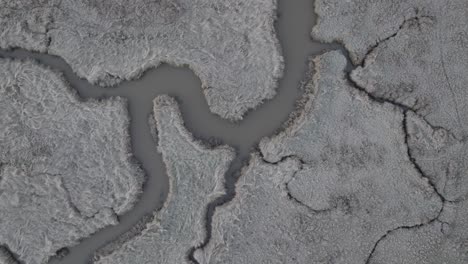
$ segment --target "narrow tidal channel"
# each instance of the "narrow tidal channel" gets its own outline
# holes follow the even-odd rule
[[[279,0],[278,17],[276,24],[277,33],[281,44],[285,63],[284,77],[279,82],[276,96],[248,113],[242,121],[234,124],[211,113],[202,92],[200,80],[187,68],[179,68],[164,64],[155,69],[148,70],[140,79],[123,83],[114,87],[105,88],[92,85],[85,80],[77,77],[67,63],[59,57],[18,49],[10,51],[0,51],[0,57],[19,59],[33,59],[63,73],[72,88],[76,90],[82,99],[95,98],[103,99],[114,96],[127,98],[131,123],[130,131],[133,153],[146,173],[147,178],[141,199],[132,210],[119,218],[120,224],[106,228],[81,241],[81,243],[69,249],[69,254],[61,259],[51,259],[50,264],[81,264],[90,263],[94,252],[118,238],[138,223],[145,216],[161,208],[167,196],[168,188],[168,179],[161,155],[157,152],[156,145],[151,135],[148,120],[152,110],[152,99],[159,94],[166,94],[177,98],[187,128],[199,139],[205,141],[214,138],[237,149],[237,156],[226,176],[227,195],[209,205],[208,226],[210,226],[211,213],[216,206],[230,200],[235,194],[234,185],[241,167],[249,157],[250,153],[257,145],[261,138],[274,134],[288,118],[289,114],[295,109],[295,103],[302,95],[300,85],[307,69],[308,57],[322,53],[326,50],[341,49],[340,45],[324,44],[313,41],[309,35],[315,22],[312,0]],[[206,240],[210,238],[210,228],[208,228],[208,236]]]

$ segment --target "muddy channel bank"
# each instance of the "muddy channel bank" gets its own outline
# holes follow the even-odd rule
[[[206,142],[214,140],[236,148],[237,156],[226,176],[227,196],[220,198],[209,206],[207,220],[210,225],[211,214],[216,206],[230,200],[234,195],[234,184],[241,168],[248,158],[251,152],[262,138],[276,133],[294,110],[296,101],[302,96],[300,86],[308,66],[308,57],[322,53],[327,50],[341,49],[340,45],[322,44],[311,39],[310,33],[316,19],[313,9],[313,0],[297,0],[293,1],[279,0],[278,7],[278,19],[275,25],[282,48],[285,65],[283,77],[279,83],[276,96],[271,100],[265,102],[256,109],[248,112],[242,121],[233,123],[210,112],[201,90],[201,82],[189,68],[179,68],[164,64],[154,69],[149,70],[139,79],[122,83],[114,87],[105,88],[93,85],[77,76],[66,62],[59,57],[18,49],[10,51],[0,51],[0,57],[19,59],[33,59],[63,73],[72,88],[76,90],[82,99],[95,98],[103,99],[115,96],[127,98],[131,122],[130,130],[133,153],[146,173],[147,178],[141,198],[132,210],[119,218],[120,224],[106,228],[81,241],[79,245],[69,248],[66,256],[60,259],[51,259],[50,264],[79,264],[90,263],[93,255],[96,251],[122,236],[163,205],[168,193],[168,179],[161,155],[157,151],[148,123],[148,119],[152,111],[152,99],[158,95],[166,94],[177,98],[187,128],[198,138]]]

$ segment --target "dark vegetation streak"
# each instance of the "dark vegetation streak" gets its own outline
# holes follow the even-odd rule
[[[429,221],[422,223],[414,225],[408,226],[400,226],[396,228],[389,230],[382,236],[376,241],[367,259],[366,260],[365,264],[370,264],[371,262],[371,260],[377,247],[380,243],[382,241],[388,236],[392,234],[394,232],[400,230],[404,230],[417,229],[425,226],[437,221],[437,218],[433,218],[435,219],[430,219]]]
[[[430,186],[441,200],[444,203],[449,202],[453,202],[451,201],[446,199],[438,190],[435,184],[431,179],[431,178],[427,176],[419,165],[414,157],[412,156],[410,148],[408,142],[409,138],[408,123],[407,119],[408,111],[405,111],[403,114],[404,116],[402,125],[405,136],[405,144],[407,147],[407,154],[409,159],[421,177],[425,178]]]
[[[296,203],[305,208],[312,214],[317,214],[328,213],[336,209],[336,205],[332,207],[323,209],[315,209],[306,204],[293,195],[289,189],[289,182],[285,184],[285,188],[287,192],[287,196],[286,197],[292,202]],[[294,174],[293,178],[295,176]]]
[[[431,20],[435,19],[433,17],[420,15],[418,10],[416,8],[416,12],[415,16],[406,19],[400,24],[398,28],[394,33],[387,37],[381,40],[377,41],[374,45],[370,47],[364,56],[359,66],[364,67],[366,66],[366,58],[376,50],[383,43],[384,43],[397,36],[400,31],[406,26],[415,24],[419,27],[420,27],[421,19],[426,18]]]
[[[444,209],[444,205],[449,202],[437,189],[434,182],[426,175],[424,173],[420,166],[417,163],[415,159],[411,154],[411,152],[408,143],[409,136],[407,119],[408,111],[413,111],[406,108],[403,112],[402,128],[404,133],[405,139],[405,144],[407,148],[407,154],[410,161],[418,173],[422,178],[426,178],[428,183],[442,202],[442,206],[441,206],[439,211],[435,217],[425,222],[418,224],[410,226],[401,226],[388,231],[376,241],[372,249],[369,254],[367,259],[365,263],[370,264],[375,251],[380,243],[389,235],[394,232],[398,230],[405,229],[407,230],[420,228],[427,225],[437,221],[443,223],[445,223],[439,219]]]
[[[264,162],[268,164],[275,165],[277,165],[289,159],[295,160],[299,162],[300,165],[299,168],[294,174],[289,181],[284,184],[284,187],[287,194],[287,196],[286,196],[291,202],[296,203],[305,208],[313,214],[326,213],[331,211],[336,208],[330,208],[322,209],[318,210],[311,207],[303,202],[292,194],[289,188],[289,183],[294,179],[298,172],[299,172],[304,169],[304,167],[307,163],[297,155],[289,155],[281,157],[282,158],[277,161],[273,162],[266,160],[263,154],[260,150],[257,149],[256,151],[262,160]]]
[[[16,264],[25,264],[24,262],[20,260],[18,255],[16,253],[12,252],[8,245],[4,244],[0,244],[0,255],[7,258],[8,259],[13,263]],[[4,260],[2,259],[0,259],[0,260]],[[7,261],[6,263],[8,263]]]

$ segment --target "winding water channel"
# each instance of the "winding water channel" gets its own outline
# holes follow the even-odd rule
[[[156,145],[151,135],[148,122],[152,109],[152,99],[159,94],[167,94],[177,98],[186,126],[198,139],[205,140],[214,138],[237,149],[237,156],[226,176],[227,195],[210,204],[207,218],[209,227],[212,212],[216,205],[226,202],[234,196],[234,184],[242,166],[249,157],[250,153],[257,145],[261,138],[274,134],[288,118],[289,114],[294,110],[296,101],[301,95],[300,85],[307,68],[308,57],[322,53],[326,50],[341,49],[339,45],[327,45],[312,41],[310,32],[315,21],[312,0],[279,0],[278,19],[276,23],[277,33],[281,43],[285,62],[284,77],[280,80],[276,96],[248,113],[243,120],[237,123],[232,123],[211,113],[202,92],[200,81],[189,68],[178,68],[168,65],[163,65],[147,71],[140,79],[121,83],[115,87],[105,88],[92,85],[85,80],[77,77],[67,63],[59,57],[18,49],[10,51],[0,51],[0,57],[20,59],[34,59],[45,65],[62,72],[72,88],[76,90],[82,99],[93,98],[105,98],[116,96],[127,98],[131,122],[131,142],[134,155],[146,172],[147,178],[141,199],[132,210],[119,218],[120,224],[106,228],[81,241],[79,245],[69,249],[69,254],[61,259],[51,259],[50,264],[79,264],[90,263],[94,252],[118,238],[137,224],[147,215],[161,208],[167,196],[168,186],[168,179],[161,155],[157,152]],[[210,228],[208,228],[208,238],[210,238]]]

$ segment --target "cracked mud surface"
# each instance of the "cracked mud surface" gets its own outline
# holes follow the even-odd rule
[[[247,110],[254,108],[263,101],[274,97],[278,79],[282,76],[283,61],[273,26],[276,15],[276,0],[245,0],[233,2],[228,0],[219,1],[203,0],[170,0],[154,1],[142,0],[134,1],[118,0],[114,1],[62,0],[40,0],[0,1],[1,48],[18,47],[57,55],[65,59],[79,76],[85,78],[92,83],[105,86],[114,85],[123,81],[138,78],[142,72],[163,62],[179,66],[188,65],[202,81],[202,88],[212,112],[229,119],[240,119]]]
[[[310,46],[300,44],[300,52],[290,53],[292,46],[307,38],[284,39],[285,75],[277,97],[249,114],[244,121],[234,124],[203,114],[197,121],[199,96],[168,87],[154,92],[141,104],[148,105],[155,95],[154,114],[149,123],[169,177],[170,193],[162,209],[135,207],[137,222],[128,220],[133,211],[119,218],[120,236],[100,241],[106,246],[97,251],[93,248],[96,263],[376,263],[456,264],[468,262],[466,146],[466,109],[468,6],[467,1],[405,0],[353,1],[317,0],[314,6],[319,18],[312,31],[312,37],[327,43],[340,42],[348,50],[328,52],[314,57],[302,85],[303,97],[297,100],[297,108],[286,122],[287,110],[274,115],[275,102],[293,102],[297,92],[282,94],[281,88],[291,89],[303,69],[295,62],[307,59]],[[178,65],[188,65],[200,78],[204,94],[211,111],[225,118],[238,120],[249,109],[272,96],[283,67],[272,26],[277,4],[271,1],[207,4],[202,1],[139,1],[129,8],[121,2],[92,4],[88,1],[44,1],[0,2],[0,9],[1,48],[18,47],[62,56],[77,74],[99,85],[123,84],[109,93],[69,74],[72,83],[86,86],[77,90],[101,99],[92,107],[94,111],[107,104],[124,105],[122,100],[108,96],[127,94],[131,118],[145,122],[148,129],[147,118],[135,105],[137,92],[129,92],[132,84],[123,81],[139,77],[142,71],[163,61]],[[99,211],[89,212],[80,207],[93,205],[73,201],[73,191],[65,186],[66,173],[33,173],[14,162],[0,160],[0,185],[7,202],[26,201],[42,210],[37,219],[45,218],[38,226],[48,231],[50,208],[63,208],[56,217],[76,219],[82,238],[118,220],[113,206],[99,226],[88,222],[100,218]],[[54,254],[65,256],[61,263],[71,263],[67,245],[77,243],[76,234],[67,241],[70,229],[62,230],[50,248],[50,240],[46,233],[27,233],[30,244],[20,244],[29,252],[18,250],[18,237],[9,224],[0,229],[6,236],[0,238],[0,264],[11,264],[27,259],[27,264]],[[18,106],[2,94],[1,105],[15,108],[5,115],[16,123],[15,113],[23,113],[31,122],[31,129],[41,131],[36,101],[42,102],[42,97],[34,96]],[[42,162],[34,153],[45,153],[33,132],[14,139],[18,159],[25,159],[26,167]],[[289,3],[299,8],[290,14],[284,3],[279,5],[279,18],[314,11],[299,3]],[[100,110],[101,119],[120,123],[105,132],[113,134],[128,123],[128,117],[108,117]],[[46,88],[52,87],[47,73],[33,80],[28,72],[10,79],[47,83]],[[143,168],[151,167],[160,157],[151,155],[143,160]],[[236,156],[230,147],[206,147],[205,142],[216,142],[237,148]],[[19,212],[11,203],[1,213],[12,217]],[[92,110],[69,120],[94,120]],[[55,133],[44,133],[45,141],[64,140]],[[42,56],[13,51],[12,58]],[[127,134],[112,136],[112,143],[125,142]],[[284,38],[292,28],[279,25],[277,30]],[[139,168],[128,178],[141,184]],[[64,130],[70,134],[81,132],[72,123]],[[150,178],[142,199],[155,187]],[[103,192],[91,192],[103,199],[114,196]],[[165,94],[183,96],[179,107],[175,100]],[[74,98],[79,109],[90,102]],[[139,14],[137,19],[127,20],[125,13]],[[155,15],[149,12],[148,4],[158,8]],[[68,105],[57,112],[69,113]],[[99,54],[89,52],[94,44]],[[121,115],[123,107],[111,115]],[[25,63],[1,59],[12,64]],[[74,155],[60,159],[79,159]],[[32,7],[26,13],[22,6]],[[213,35],[217,41],[206,40]],[[170,44],[179,39],[179,45]]]
[[[5,244],[26,263],[44,263],[60,249],[71,246],[105,226],[116,224],[118,215],[126,213],[135,203],[141,190],[143,175],[141,170],[134,162],[130,153],[128,130],[128,117],[125,100],[119,98],[103,101],[81,101],[67,85],[59,74],[31,61],[15,61],[7,59],[0,59],[0,77],[3,81],[0,85],[0,147],[0,241]]]

